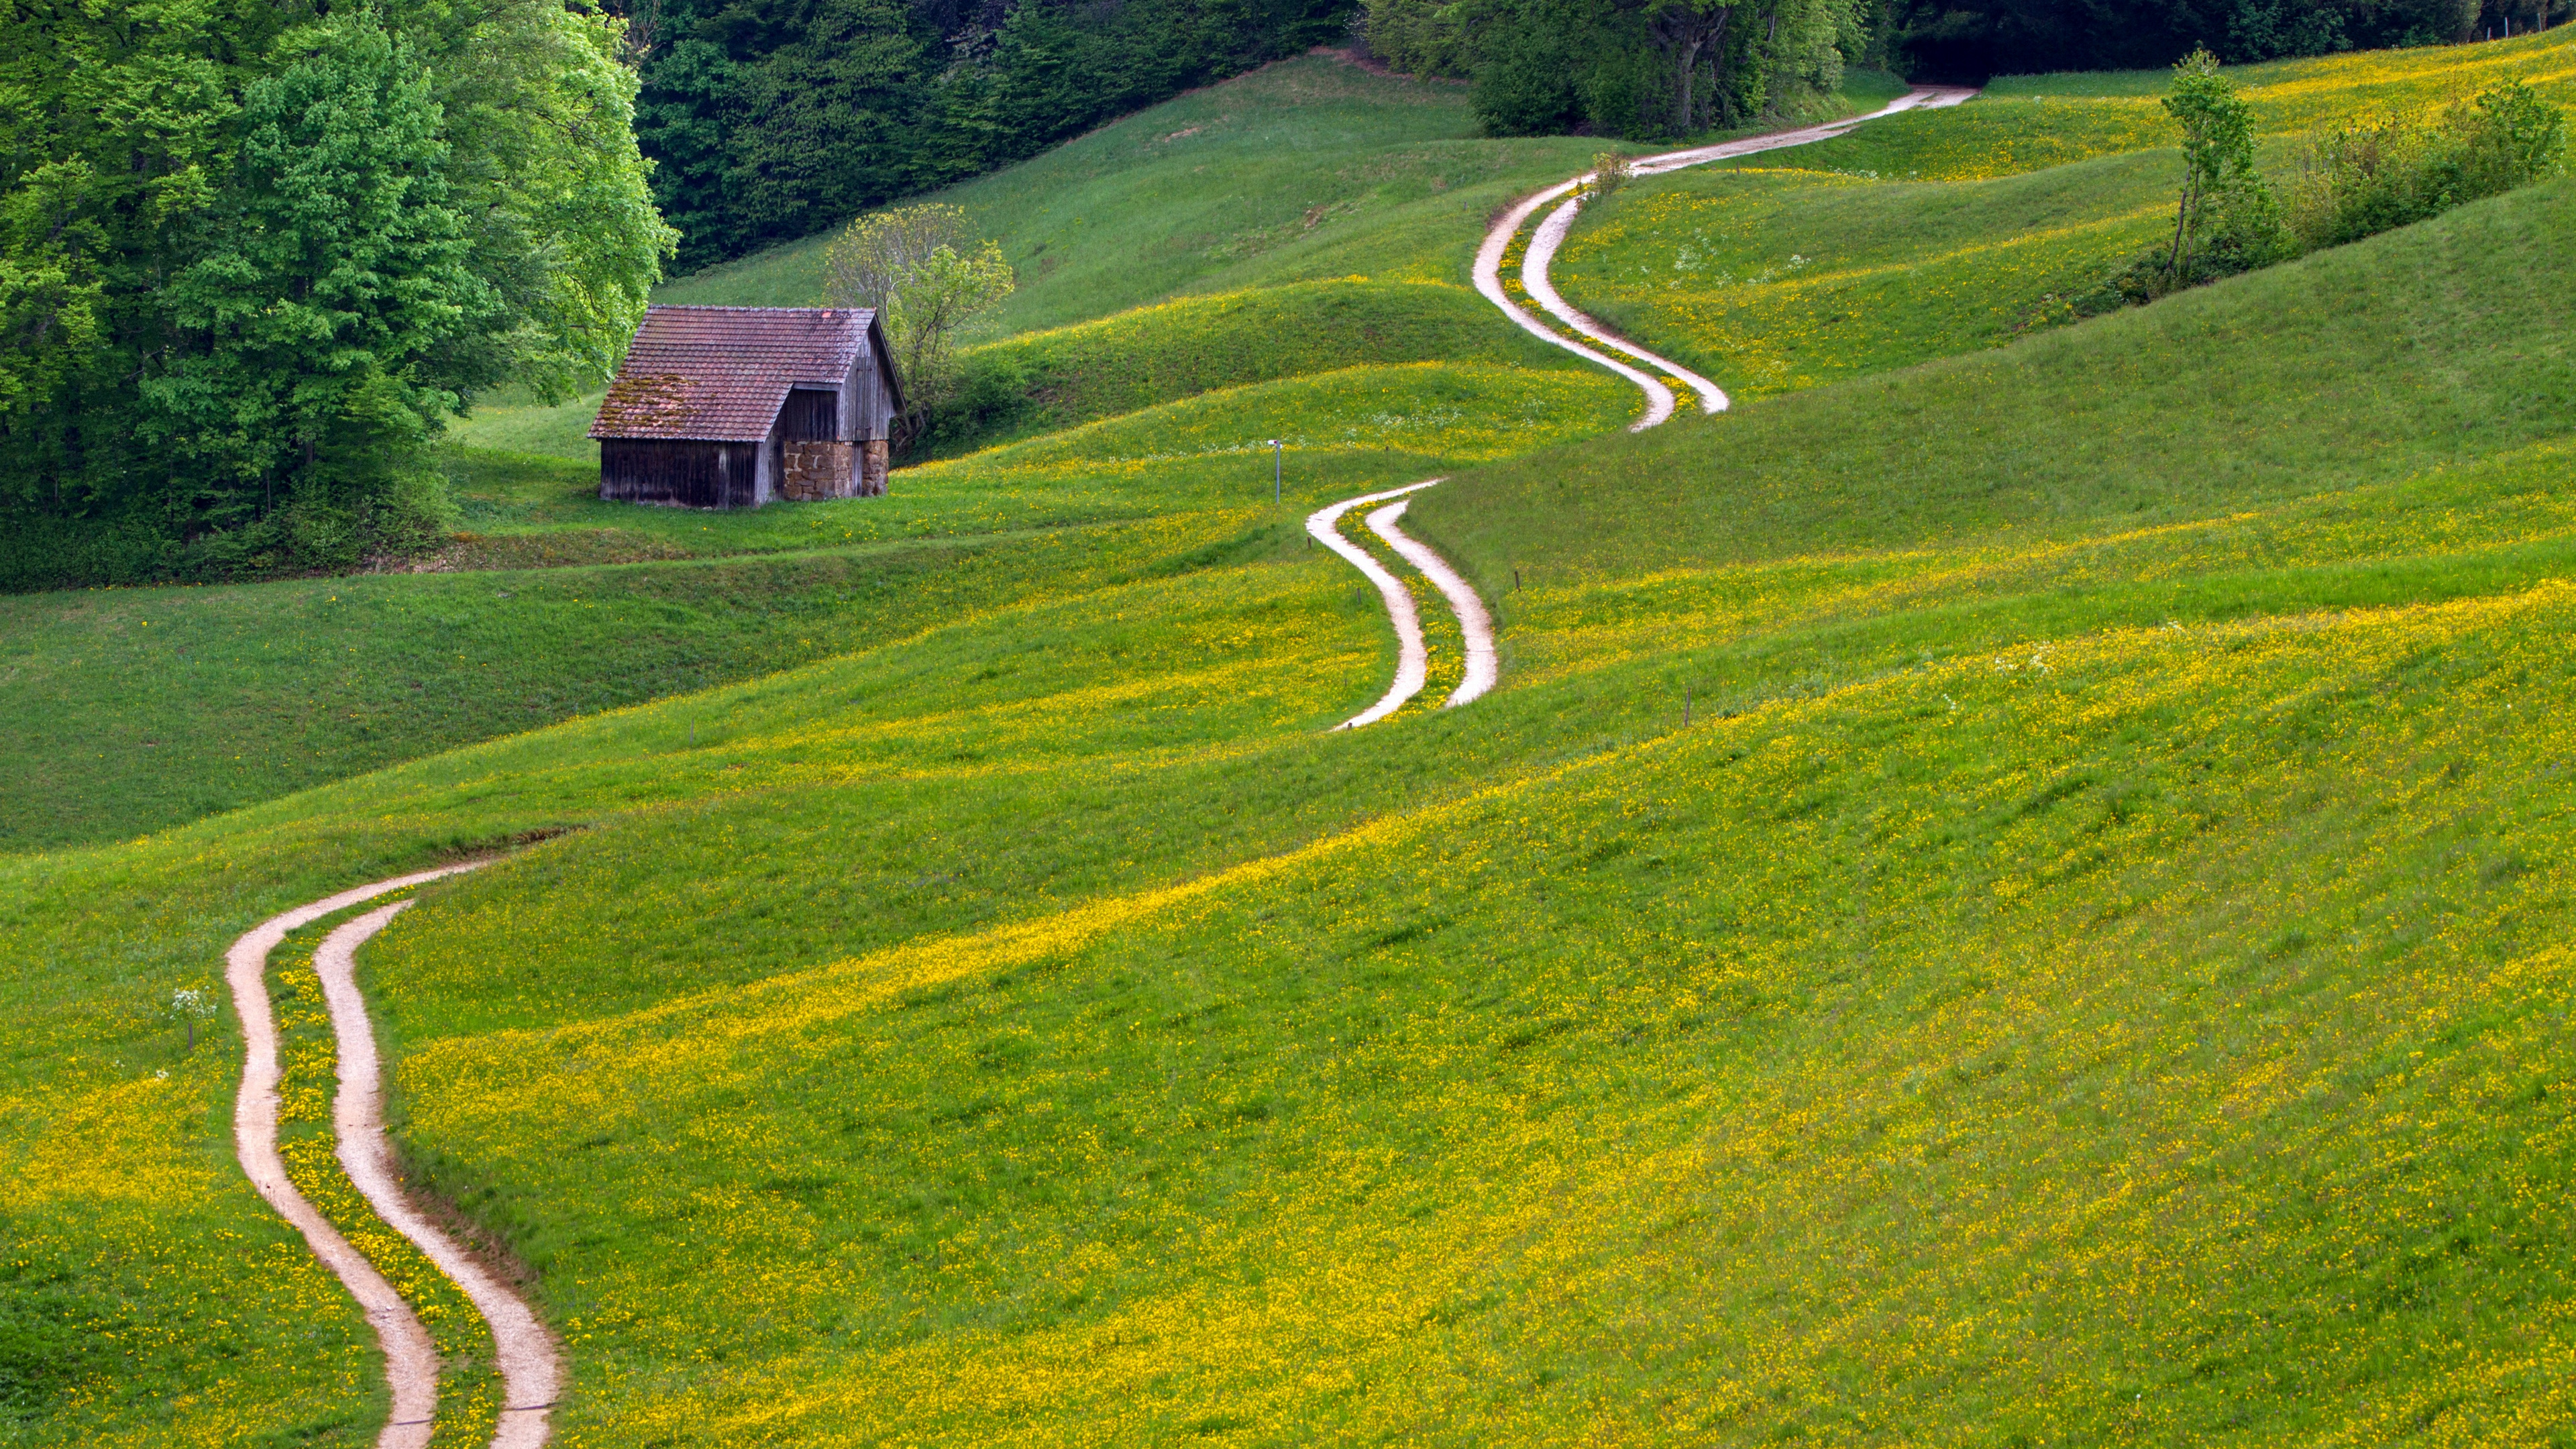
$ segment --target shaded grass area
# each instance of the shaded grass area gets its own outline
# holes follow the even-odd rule
[[[989,603],[1071,588],[1205,544],[1151,528],[665,565],[361,577],[176,591],[100,591],[0,599],[1,772],[15,783],[0,799],[0,850],[22,851],[141,834],[456,746],[848,653]],[[1203,525],[1228,538],[1255,524],[1218,515]]]

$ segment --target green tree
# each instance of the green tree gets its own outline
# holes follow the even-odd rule
[[[2182,129],[2184,172],[2174,237],[2164,268],[2168,289],[2265,264],[2274,259],[2279,247],[2279,209],[2267,183],[2255,168],[2253,110],[2237,93],[2208,49],[2200,47],[2176,65],[2163,107]]]
[[[0,589],[319,563],[402,539],[366,531],[436,515],[435,497],[403,455],[450,410],[506,376],[557,397],[604,377],[621,353],[674,238],[655,214],[630,126],[635,80],[621,64],[621,23],[550,0],[396,0],[290,30],[299,7],[254,0],[16,0],[0,27],[0,426]],[[301,244],[367,250],[356,229],[333,241],[314,226],[378,227],[397,250],[334,275],[286,257],[272,227],[293,226]],[[297,187],[372,186],[379,172],[396,178],[385,197],[353,191],[345,218]],[[238,420],[292,402],[294,447],[270,457],[275,431]],[[391,128],[379,143],[352,135],[337,117],[371,115]],[[314,325],[296,359],[286,316]],[[272,318],[251,294],[284,287]],[[296,155],[313,137],[328,137],[327,155]],[[316,401],[339,386],[344,407]]]
[[[453,207],[439,107],[417,53],[369,19],[332,19],[287,37],[296,58],[243,93],[240,149],[229,184],[205,220],[209,243],[163,290],[173,337],[143,381],[142,440],[168,451],[192,486],[167,498],[184,528],[230,562],[348,565],[366,545],[394,542],[437,521],[433,493],[417,478],[416,450],[462,402],[461,392],[505,377],[511,358],[493,327],[508,311],[497,287],[471,270],[467,219]]]
[[[153,292],[186,261],[200,234],[195,220],[228,169],[241,50],[262,51],[279,28],[269,7],[246,0],[144,0],[116,7],[21,2],[11,13],[0,58],[0,249],[0,510],[75,514],[101,505],[141,461],[113,415],[132,409],[132,380],[165,340]]]
[[[558,0],[504,0],[455,12],[429,8],[393,28],[421,50],[441,113],[450,204],[466,221],[472,271],[496,287],[504,307],[495,330],[505,341],[510,379],[555,402],[595,385],[614,372],[678,238],[653,207],[648,166],[634,141],[636,74],[624,61],[622,23],[606,15],[569,8]]]
[[[825,251],[825,306],[878,309],[905,393],[907,442],[930,426],[934,412],[957,390],[957,343],[974,321],[1012,293],[1016,279],[995,241],[975,239],[968,213],[956,206],[932,203],[861,216],[834,238]]]

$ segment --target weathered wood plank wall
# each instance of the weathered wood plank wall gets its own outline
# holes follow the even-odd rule
[[[763,443],[649,439],[602,439],[601,447],[601,499],[707,508],[751,507],[761,501],[759,481]]]

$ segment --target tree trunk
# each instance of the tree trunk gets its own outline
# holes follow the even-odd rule
[[[1680,52],[1678,72],[1676,131],[1686,136],[1692,130],[1693,108],[1693,89],[1696,76],[1696,60],[1702,45],[1701,41],[1694,39],[1684,44]]]
[[[1702,11],[1685,3],[1668,7],[1656,16],[1649,26],[1657,41],[1676,56],[1677,101],[1675,119],[1676,131],[1687,135],[1693,128],[1695,113],[1694,86],[1699,55],[1722,39],[1733,13],[1734,5],[1717,6],[1713,11]]]
[[[2168,266],[2169,282],[2177,289],[2183,285],[2183,269],[2187,259],[2192,220],[2197,191],[2197,174],[2188,175],[2178,211],[2176,235]]]

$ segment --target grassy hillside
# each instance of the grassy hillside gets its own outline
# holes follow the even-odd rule
[[[1895,117],[1827,143],[1643,181],[1585,210],[1554,271],[1568,300],[1745,397],[1766,396],[1996,345],[2070,318],[2065,303],[2170,230],[2180,160],[2158,97],[2170,77],[2163,74],[2003,78],[1960,109]],[[2230,74],[2254,108],[2269,170],[2294,172],[2302,133],[2331,120],[2369,110],[2445,103],[2513,78],[2564,104],[2576,98],[2576,31],[2492,44],[2351,55],[2236,69]]]
[[[1563,355],[1491,323],[1466,274],[1488,218],[1513,198],[1586,167],[1604,143],[1573,137],[1483,138],[1463,88],[1372,74],[1329,52],[1288,61],[1131,116],[1021,165],[955,186],[932,198],[964,207],[1002,247],[1020,280],[968,364],[998,394],[1015,399],[965,441],[979,446],[1219,388],[1363,362],[1506,360],[1522,366],[1566,367]],[[666,283],[660,301],[728,305],[814,305],[821,297],[821,236]],[[596,396],[549,410],[498,400],[456,430],[470,446],[595,459],[586,435]],[[1890,96],[1892,78],[1854,71],[1852,94],[1828,104],[1838,115],[1874,108]]]
[[[1212,299],[1025,338],[1027,372],[1063,378],[1061,430],[907,472],[894,498],[722,518],[585,505],[570,470],[495,468],[471,481],[477,549],[655,550],[624,565],[190,592],[189,666],[249,676],[250,619],[292,608],[307,678],[352,645],[394,677],[430,658],[391,637],[545,578],[522,634],[474,634],[523,691],[552,669],[598,704],[718,668],[783,671],[449,750],[115,846],[0,858],[0,947],[23,965],[0,1044],[0,1205],[9,1232],[0,1400],[28,1443],[369,1440],[366,1332],[228,1167],[235,1036],[218,1026],[189,1053],[169,992],[212,984],[222,942],[269,910],[458,851],[532,840],[495,868],[424,893],[367,961],[415,1167],[525,1258],[571,1356],[565,1443],[1544,1441],[2555,1443],[2573,1422],[2568,1268],[2572,832],[2562,717],[2570,596],[2575,185],[2560,182],[2301,263],[1988,350],[1965,304],[1796,393],[1629,439],[1633,395],[1588,374],[1433,343],[1471,317],[1378,275],[1266,297],[1204,271]],[[1390,646],[1372,600],[1266,496],[1265,436],[1289,436],[1295,505],[1451,470],[1411,519],[1480,578],[1507,629],[1505,687],[1474,707],[1324,734],[1383,685]],[[1983,228],[2111,224],[2152,166],[2111,156],[1893,205],[1865,182],[1741,177],[1745,213],[1879,267],[1950,256],[1962,289],[2030,264]],[[1382,355],[1266,354],[1240,336],[1342,307],[1421,309]],[[152,669],[145,602],[56,599],[34,629]],[[675,607],[672,640],[583,676],[580,604],[640,634]],[[1105,379],[1088,359],[1131,348],[1152,367]],[[1986,128],[1986,101],[1918,124]]]
[[[2132,310],[1986,352],[1762,404],[1759,427],[1723,418],[1659,430],[1615,451],[1589,450],[1578,472],[1563,453],[1532,455],[1425,500],[1413,510],[1491,584],[1516,565],[1562,577],[1932,543],[2008,528],[2048,537],[2102,525],[2147,526],[2479,460],[2566,432],[2576,417],[2576,303],[2544,257],[2570,218],[2576,183],[2560,181],[2473,207],[2444,220],[2229,281],[2177,305]],[[1581,500],[1579,514],[1548,507],[1561,497]]]
[[[1457,100],[1313,58],[1183,100],[1005,175],[1026,311],[982,356],[1031,399],[978,451],[903,472],[893,497],[726,516],[599,506],[554,414],[512,420],[523,455],[458,454],[461,572],[0,600],[0,877],[0,1241],[0,1443],[371,1443],[383,1408],[370,1333],[231,1164],[237,1031],[179,1016],[172,992],[215,989],[223,944],[269,911],[430,861],[507,850],[505,862],[423,893],[366,959],[414,1170],[523,1258],[571,1360],[566,1445],[927,1442],[2563,1443],[2576,1421],[2570,1215],[2576,808],[2565,774],[2576,466],[2576,183],[2561,182],[2137,311],[2007,340],[2018,305],[2160,203],[2151,105],[2126,78],[2052,78],[1744,172],[1637,186],[1577,235],[1577,277],[1639,287],[1660,243],[1745,291],[1674,308],[1713,365],[1780,364],[1734,414],[1625,437],[1635,393],[1519,338],[1463,290],[1465,253],[1495,200],[1576,167],[1591,145],[1461,140]],[[1505,686],[1466,711],[1434,708],[1459,646],[1436,629],[1432,692],[1384,727],[1325,733],[1383,687],[1392,646],[1373,596],[1295,526],[1320,501],[1447,472],[1408,519],[1481,582],[1505,629]],[[2264,69],[2267,116],[2449,84],[2475,66],[2559,64],[2551,40]],[[290,1057],[308,1151],[327,1074],[304,1021]],[[483,1366],[458,1363],[463,1444],[492,1407]],[[1265,438],[1289,439],[1287,499],[1273,506]],[[792,253],[726,275],[773,286]]]
[[[1588,142],[1481,139],[1459,90],[1375,76],[1332,56],[1312,56],[1185,97],[952,193],[1006,239],[1024,280],[1002,323],[1016,334],[983,348],[973,364],[1000,406],[981,437],[996,449],[902,472],[891,497],[721,516],[598,503],[587,429],[595,398],[549,409],[500,401],[461,426],[447,460],[463,532],[435,565],[471,572],[151,594],[0,600],[0,674],[25,684],[1,703],[0,780],[0,851],[127,837],[456,745],[836,654],[952,609],[1028,593],[1039,533],[1260,504],[1271,480],[1263,439],[1285,438],[1291,502],[1388,486],[1623,423],[1638,405],[1621,385],[1495,321],[1466,283],[1466,261],[1490,211],[1514,193],[1582,164]],[[673,285],[674,299],[803,303],[814,300],[792,249]],[[583,570],[540,581],[492,574],[534,568]]]

